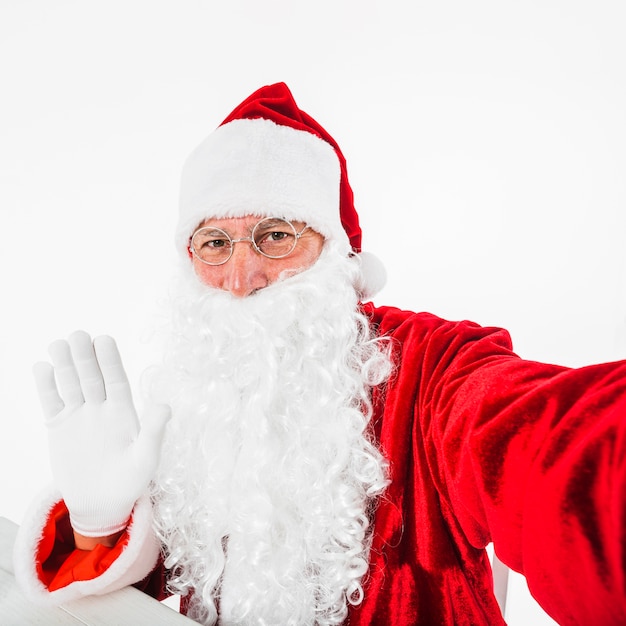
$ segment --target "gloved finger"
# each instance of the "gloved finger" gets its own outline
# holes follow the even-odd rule
[[[171,408],[165,404],[159,404],[148,407],[144,412],[141,422],[141,428],[138,436],[134,444],[134,449],[135,459],[138,467],[148,467],[155,471],[158,461],[165,427],[171,416]]]
[[[68,341],[82,391],[83,396],[86,402],[102,403],[105,399],[105,390],[103,378],[96,356],[90,336],[85,332],[80,330],[73,333],[69,336]]]
[[[48,362],[37,362],[33,368],[33,372],[36,387],[46,422],[51,421],[64,407],[63,401],[59,395],[56,384],[53,367]]]
[[[114,401],[125,402],[132,401],[132,395],[130,387],[122,362],[115,340],[109,336],[101,336],[94,339],[93,345],[103,378],[104,382],[106,398]]]
[[[59,392],[64,402],[66,407],[78,406],[84,402],[84,398],[82,392],[78,375],[71,354],[69,344],[64,340],[57,340],[50,345],[49,350],[58,386]]]

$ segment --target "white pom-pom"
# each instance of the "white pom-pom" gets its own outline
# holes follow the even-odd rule
[[[381,260],[375,255],[369,252],[362,252],[357,256],[360,258],[361,270],[361,282],[357,287],[363,300],[371,299],[375,295],[385,286],[387,278],[386,270]]]

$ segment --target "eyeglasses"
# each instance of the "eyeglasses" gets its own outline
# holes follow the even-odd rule
[[[220,265],[225,263],[231,258],[235,244],[241,242],[249,242],[258,253],[268,258],[275,259],[283,258],[291,254],[296,247],[298,240],[309,226],[305,226],[299,233],[290,221],[282,218],[269,217],[261,220],[254,226],[250,237],[232,239],[227,232],[217,227],[207,226],[200,228],[193,233],[190,242],[190,249],[194,256],[204,263],[211,265]]]

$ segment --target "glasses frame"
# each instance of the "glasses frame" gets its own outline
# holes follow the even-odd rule
[[[307,224],[299,233],[290,220],[274,216],[266,217],[258,221],[253,228],[250,237],[245,237],[234,239],[224,230],[218,227],[206,226],[196,229],[190,238],[188,247],[192,255],[201,262],[210,266],[219,266],[228,262],[232,256],[234,251],[234,245],[237,243],[246,242],[250,243],[256,252],[266,258],[273,259],[280,259],[285,258],[292,254],[296,248],[299,240],[305,231],[311,227]],[[257,229],[261,224],[272,220],[279,220],[289,225],[293,232],[295,239],[292,249],[288,252],[279,256],[269,255],[264,252],[258,247],[254,238]],[[217,262],[211,262],[202,258],[197,254],[193,245],[193,240],[196,235],[203,230],[219,231],[225,235],[224,239],[230,242],[229,254],[223,261]]]

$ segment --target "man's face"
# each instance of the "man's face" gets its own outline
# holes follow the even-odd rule
[[[231,258],[223,265],[209,265],[192,255],[194,270],[203,283],[210,287],[227,291],[237,297],[246,297],[276,281],[283,272],[300,272],[310,267],[318,258],[324,245],[324,237],[310,228],[306,228],[300,237],[294,250],[287,257],[275,259],[266,257],[256,251],[250,242],[246,241],[235,243]],[[238,218],[206,219],[199,227],[214,227],[225,231],[233,240],[250,237],[253,229],[261,218],[257,216],[247,216]],[[301,222],[291,222],[299,234],[307,225]]]

